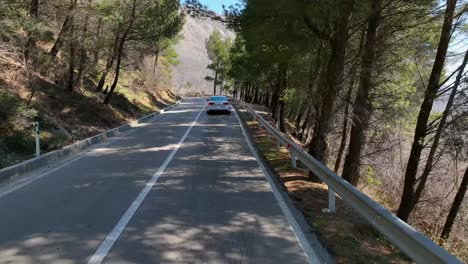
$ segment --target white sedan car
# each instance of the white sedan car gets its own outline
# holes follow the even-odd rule
[[[210,99],[206,99],[208,100],[207,110],[207,114],[216,113],[225,113],[230,114],[231,112],[231,107],[230,100],[225,96],[211,96]]]

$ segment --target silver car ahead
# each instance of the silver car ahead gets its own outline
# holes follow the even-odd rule
[[[210,99],[206,99],[208,100],[207,110],[207,114],[210,114],[218,112],[219,113],[225,113],[230,114],[231,112],[231,105],[229,99],[225,96],[211,96]]]

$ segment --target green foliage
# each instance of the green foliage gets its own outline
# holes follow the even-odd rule
[[[23,9],[23,4],[19,1],[10,1],[0,0],[0,40],[6,42],[12,42],[16,44],[22,44],[24,41],[24,35],[22,31],[29,32],[33,30],[34,24],[30,21],[29,21],[27,13],[25,9]]]
[[[23,103],[19,97],[6,91],[0,91],[0,129],[12,129],[16,131],[21,131],[25,128],[29,126],[31,121],[37,114],[35,110],[27,108]]]
[[[305,25],[301,16],[302,12],[301,8],[303,4],[293,3],[287,0],[272,1],[264,0],[247,1],[246,7],[240,20],[241,28],[240,33],[245,40],[246,48],[250,53],[255,54],[256,58],[265,64],[286,63],[290,61],[291,57],[309,46],[312,36],[310,31],[306,29]]]
[[[163,55],[168,64],[174,66],[178,65],[180,62],[178,59],[178,55],[175,49],[173,44],[169,45],[167,45],[164,50]]]
[[[0,90],[0,168],[6,166],[10,165],[16,162],[18,158],[22,159],[18,156],[10,153],[12,149],[16,153],[21,153],[23,154],[32,153],[33,140],[29,132],[31,132],[31,122],[36,115],[36,111],[25,107],[21,99],[17,96],[7,91]]]
[[[21,132],[6,136],[2,139],[0,144],[4,146],[7,149],[14,149],[16,153],[17,152],[24,153],[33,153],[34,143],[34,139],[30,134],[22,132]]]
[[[70,138],[66,135],[62,133],[59,133],[55,135],[53,134],[45,133],[41,133],[41,148],[46,151],[50,151],[61,148],[71,143],[71,142]]]
[[[181,30],[185,20],[184,15],[179,12],[180,6],[179,1],[173,0],[156,0],[154,1],[147,0],[143,1],[140,1],[139,8],[135,22],[128,39],[146,42],[152,44],[157,44],[163,41],[177,37],[177,36]]]
[[[219,31],[214,31],[209,37],[206,41],[206,44],[205,44],[208,56],[212,63],[206,67],[214,72],[218,75],[218,79],[216,84],[222,84],[222,80],[226,80],[230,67],[231,67],[230,52],[232,45],[232,40],[229,38],[223,39]],[[214,81],[214,77],[208,75],[205,79],[210,81]]]
[[[375,170],[373,166],[367,166],[367,170],[365,180],[366,178],[366,184],[369,185],[376,185],[381,187],[382,186],[382,182],[380,180],[376,179],[376,174]]]
[[[122,1],[106,0],[103,0],[95,2],[94,7],[94,8],[100,17],[102,17],[105,22],[114,25],[120,24],[124,22],[125,11],[127,11],[122,8],[124,8],[123,3]]]

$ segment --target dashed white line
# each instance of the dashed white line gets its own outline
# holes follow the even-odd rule
[[[92,257],[89,259],[88,264],[100,264],[106,256],[125,228],[150,191],[173,158],[177,152],[180,147],[184,142],[193,127],[206,107],[203,107],[189,127],[183,136],[175,147],[158,170],[154,174],[150,180],[145,184],[145,186],[127,210],[113,229],[106,238],[101,244]]]

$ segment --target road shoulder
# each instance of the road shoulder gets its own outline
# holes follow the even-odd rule
[[[247,142],[252,153],[255,157],[264,174],[272,188],[276,198],[291,225],[296,236],[310,264],[311,263],[336,263],[335,259],[322,244],[309,224],[308,224],[300,210],[298,210],[289,196],[285,188],[278,179],[278,177],[274,174],[265,161],[259,154],[260,152],[257,147],[254,140],[248,131],[246,122],[240,115],[237,107],[235,107],[234,111],[242,129]]]

